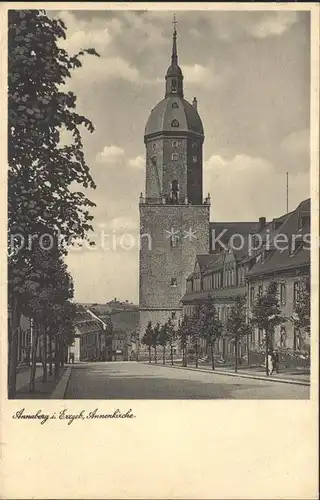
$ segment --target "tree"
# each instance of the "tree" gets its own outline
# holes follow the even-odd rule
[[[221,338],[223,330],[223,323],[219,320],[217,311],[215,306],[212,300],[202,305],[200,311],[199,324],[199,328],[201,336],[206,340],[207,346],[210,346],[211,359],[212,363],[212,371],[215,368],[214,363],[214,347],[216,342]]]
[[[167,325],[166,328],[168,338],[168,342],[170,346],[170,354],[171,362],[172,366],[174,364],[173,355],[173,347],[176,339],[177,333],[175,326],[172,321],[171,318],[169,318],[166,324]]]
[[[310,334],[310,275],[304,276],[299,285],[298,295],[294,303],[293,314],[290,320],[293,322],[294,330],[297,334],[301,345],[305,345],[305,336]]]
[[[157,323],[154,328],[152,334],[152,346],[154,349],[155,363],[157,363],[157,345],[159,344],[160,330],[161,330],[160,323]]]
[[[194,348],[195,356],[195,362],[196,368],[198,368],[199,358],[199,343],[200,337],[199,320],[200,319],[195,316],[193,316],[189,318],[187,331],[188,333],[188,337],[190,338],[191,344]]]
[[[236,373],[238,368],[239,354],[239,344],[242,338],[248,335],[250,331],[250,326],[247,321],[246,314],[246,297],[240,296],[236,296],[232,307],[226,323],[226,334],[231,340],[234,345],[235,349],[235,371]]]
[[[62,21],[50,19],[43,10],[10,10],[8,14],[8,164],[8,273],[10,277],[8,287],[9,302],[12,312],[12,328],[9,334],[9,360],[8,383],[9,397],[14,397],[15,393],[19,322],[25,294],[39,286],[37,270],[32,264],[32,251],[29,246],[30,237],[38,239],[50,230],[59,237],[60,243],[66,246],[75,239],[88,239],[87,233],[92,229],[89,209],[95,205],[80,191],[73,188],[77,184],[87,189],[95,186],[84,157],[80,127],[84,127],[91,133],[94,129],[91,121],[75,112],[76,96],[71,92],[63,91],[63,85],[70,79],[72,70],[82,66],[80,58],[86,53],[98,55],[94,49],[85,49],[74,55],[59,47],[59,40],[66,38],[66,27]],[[70,144],[62,145],[60,141],[62,130],[67,130],[72,138]]]
[[[164,323],[160,328],[158,340],[159,345],[162,346],[163,350],[163,364],[165,364],[165,362],[166,346],[167,346],[170,339],[168,332],[168,323]]]
[[[151,362],[151,349],[153,342],[153,332],[152,323],[150,320],[149,322],[146,329],[144,334],[140,342],[148,347],[149,359],[149,365]]]
[[[269,375],[268,362],[268,354],[273,348],[272,341],[273,343],[273,335],[275,327],[286,322],[286,318],[282,316],[278,298],[277,287],[277,282],[270,282],[266,291],[257,297],[251,315],[251,320],[252,324],[263,330],[265,338],[266,358],[266,374]]]
[[[182,358],[183,366],[187,368],[187,362],[188,354],[187,356],[188,342],[189,338],[192,328],[193,318],[185,315],[182,321],[180,323],[179,321],[179,326],[177,334],[180,341],[180,346],[182,350]]]

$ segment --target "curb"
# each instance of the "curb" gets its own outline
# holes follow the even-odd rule
[[[50,399],[64,399],[64,397],[71,373],[71,367],[68,367],[62,377],[53,391],[50,397]]]
[[[310,387],[310,382],[299,380],[286,379],[282,379],[256,375],[236,373],[215,370],[213,371],[208,370],[199,368],[187,367],[167,365],[159,365],[157,366],[164,366],[168,368],[179,369],[199,372],[216,374],[217,375],[224,375],[234,377],[246,378],[259,380],[290,384],[295,385],[299,385],[306,386]],[[148,364],[150,363],[145,363]]]

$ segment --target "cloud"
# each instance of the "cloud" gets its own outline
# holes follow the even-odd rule
[[[211,86],[213,82],[213,70],[209,67],[205,67],[199,64],[195,64],[191,66],[183,65],[181,67],[185,78],[188,84],[201,84],[205,86]]]
[[[128,160],[128,165],[131,167],[139,169],[143,169],[145,166],[145,158],[142,156],[140,155],[136,157]]]
[[[238,154],[231,158],[227,158],[219,155],[212,155],[204,164],[204,180],[205,192],[211,192],[212,208],[211,213],[212,220],[257,220],[261,215],[270,218],[281,215],[286,209],[286,176],[265,159],[258,157],[252,157],[242,154]],[[307,172],[288,176],[290,189],[289,193],[290,209],[294,209],[301,201],[309,196],[309,176]]]
[[[278,11],[273,12],[265,13],[263,17],[256,23],[248,24],[246,31],[254,37],[257,38],[265,38],[269,36],[277,36],[281,35],[287,31],[297,20],[297,12],[293,11],[288,12]]]
[[[96,157],[96,161],[99,163],[115,165],[116,164],[123,163],[125,159],[125,153],[123,149],[117,146],[112,145],[110,146],[105,146],[102,151],[97,154]]]
[[[309,129],[305,129],[293,132],[283,139],[281,143],[281,148],[285,151],[293,154],[304,155],[309,152],[310,146],[310,133]]]

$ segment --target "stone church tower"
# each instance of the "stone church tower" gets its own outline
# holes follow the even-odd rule
[[[140,341],[150,320],[153,326],[158,322],[162,324],[171,318],[176,322],[180,319],[182,307],[180,301],[185,292],[186,279],[193,270],[196,254],[209,252],[209,228],[210,200],[208,196],[203,202],[202,183],[203,172],[202,157],[202,150],[204,139],[203,125],[197,110],[197,101],[194,97],[192,105],[184,99],[182,71],[178,64],[177,43],[177,33],[174,27],[171,63],[165,78],[165,97],[152,110],[146,125],[144,139],[146,150],[146,173],[145,196],[140,196],[140,271],[139,275]]]

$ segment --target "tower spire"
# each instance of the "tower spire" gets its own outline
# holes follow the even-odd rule
[[[174,65],[178,65],[177,45],[177,40],[176,42],[177,37],[177,33],[176,28],[177,23],[175,14],[174,13],[172,25],[173,24],[174,25],[173,34],[173,44],[172,51],[171,64]]]
[[[173,30],[173,40],[171,60],[171,64],[167,71],[166,78],[166,96],[171,95],[177,95],[183,98],[183,77],[181,69],[178,64],[177,41],[177,32],[176,28],[177,22],[175,14],[174,14],[172,23],[174,27]]]

